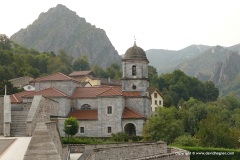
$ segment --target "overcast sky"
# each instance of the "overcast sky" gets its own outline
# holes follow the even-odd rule
[[[58,4],[62,4],[71,10],[76,12],[80,17],[84,17],[86,21],[99,28],[104,29],[113,45],[120,54],[124,54],[127,49],[133,45],[134,36],[136,36],[137,44],[145,50],[152,49],[161,49],[178,50],[193,44],[215,45],[230,46],[240,43],[240,0],[43,0],[39,1],[31,0],[2,0],[0,3],[0,33],[5,34],[9,37],[21,29],[26,27],[36,20],[41,12],[47,12],[50,8],[54,7]]]

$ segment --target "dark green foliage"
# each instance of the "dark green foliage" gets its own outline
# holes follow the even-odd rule
[[[170,143],[173,142],[178,145],[189,145],[198,144],[202,146],[233,148],[239,148],[240,146],[239,140],[240,130],[240,102],[236,95],[229,95],[212,102],[207,102],[205,103],[191,97],[188,101],[180,101],[181,107],[178,111],[175,107],[165,108],[160,108],[155,115],[149,118],[146,123],[144,127],[144,138],[148,140],[164,140]],[[187,137],[184,135],[188,135]],[[197,143],[195,143],[195,139]]]
[[[200,142],[199,143],[199,139],[196,138],[191,136],[192,135],[183,135],[178,137],[174,140],[173,145],[178,146],[199,146]]]
[[[78,120],[74,117],[69,117],[66,121],[65,119],[64,126],[64,131],[68,136],[68,134],[72,136],[76,134],[78,132],[79,128],[79,124]],[[71,125],[71,127],[66,126],[68,125]]]
[[[148,119],[144,127],[143,134],[144,139],[147,140],[152,140],[157,141],[162,140],[168,142],[168,143],[172,143],[174,140],[176,138],[184,133],[182,121],[176,117],[180,117],[179,116],[177,109],[173,107],[169,107],[171,108],[159,108],[157,111],[156,115],[155,115]]]
[[[88,58],[86,55],[84,55],[80,57],[75,61],[74,60],[73,66],[73,70],[78,71],[85,71],[90,70],[90,66]]]
[[[166,101],[164,105],[167,106],[171,106],[172,104],[176,106],[177,106],[180,100],[188,101],[190,97],[192,97],[196,99],[204,102],[209,101],[214,101],[218,98],[219,92],[217,88],[215,86],[213,82],[209,81],[203,83],[196,78],[187,76],[185,73],[179,70],[175,70],[175,71],[169,74],[164,74],[160,75],[157,81],[158,88],[164,95],[166,99],[164,100]]]
[[[127,134],[123,132],[121,132],[114,134],[113,132],[111,139],[111,140],[117,142],[128,142],[130,138],[131,137]]]

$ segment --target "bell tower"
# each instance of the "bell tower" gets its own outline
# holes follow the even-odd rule
[[[134,45],[127,50],[123,59],[122,60],[122,69],[123,73],[122,78],[122,91],[139,91],[146,92],[148,87],[149,87],[148,70],[148,64],[149,62],[147,58],[144,50],[136,45],[136,41],[134,41]]]

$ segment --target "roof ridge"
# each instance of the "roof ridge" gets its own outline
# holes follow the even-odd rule
[[[115,88],[112,87],[113,91],[114,90],[121,95],[123,95],[123,93],[119,91]]]
[[[64,76],[68,78],[69,79],[74,80],[72,78],[60,72],[57,72]]]

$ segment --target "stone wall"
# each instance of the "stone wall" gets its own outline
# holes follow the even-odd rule
[[[57,127],[57,123],[52,121],[51,122],[47,122],[45,123],[50,134],[52,138],[52,140],[59,154],[60,153],[63,160],[65,156],[66,158],[66,152],[64,152],[63,147],[61,142],[61,138]],[[66,147],[65,149],[67,149]]]
[[[0,135],[3,135],[3,125],[4,121],[3,123],[3,116],[4,118],[3,114],[4,102],[4,98],[2,97],[0,97]]]
[[[55,101],[44,97],[39,95],[40,96],[34,96],[32,104],[30,109],[26,120],[27,124],[27,131],[26,131],[28,136],[31,136],[35,128],[37,122],[38,123],[42,122],[46,122],[50,121],[50,115],[54,115],[57,116],[59,112],[59,103]]]
[[[126,106],[130,108],[147,117],[149,117],[151,114],[151,104],[150,104],[151,102],[149,98],[147,97],[127,97],[126,102]]]
[[[110,137],[112,133],[114,133],[121,132],[122,130],[121,124],[122,120],[123,107],[125,106],[125,102],[123,97],[114,97],[110,98],[104,97],[99,97],[98,100],[98,137]],[[112,106],[112,114],[108,114],[107,112],[107,108],[108,106]],[[108,127],[111,127],[111,133],[108,133]]]
[[[59,111],[58,116],[67,116],[69,113],[71,108],[70,107],[70,101],[72,101],[68,98],[63,97],[61,98],[51,98],[54,100],[58,102],[59,102]]]
[[[34,86],[35,86],[36,91],[42,90],[48,88],[53,87],[57,89],[70,96],[71,96],[76,87],[80,87],[81,86],[80,82],[73,81],[69,80],[70,81],[51,81],[39,82],[35,82]]]
[[[143,127],[145,120],[143,119],[123,119],[122,122],[122,128],[124,132],[124,128],[126,124],[130,123],[134,124],[134,125],[136,128],[136,134],[137,136],[141,136],[142,134]]]
[[[80,145],[71,145],[70,147],[72,152],[83,151],[84,146],[85,148],[84,152],[82,155],[79,159],[80,160],[98,160],[102,159],[107,160],[116,160],[121,159],[130,160],[190,160],[190,157],[189,152],[181,149],[176,148],[172,149],[167,148],[167,146],[165,142],[160,142],[156,143],[128,143],[116,144],[94,145],[84,145],[86,146]]]
[[[81,106],[85,104],[89,104],[91,107],[91,109],[98,109],[98,102],[96,98],[80,98],[82,99],[78,99],[77,98],[76,103],[74,107],[74,109],[81,109]]]

